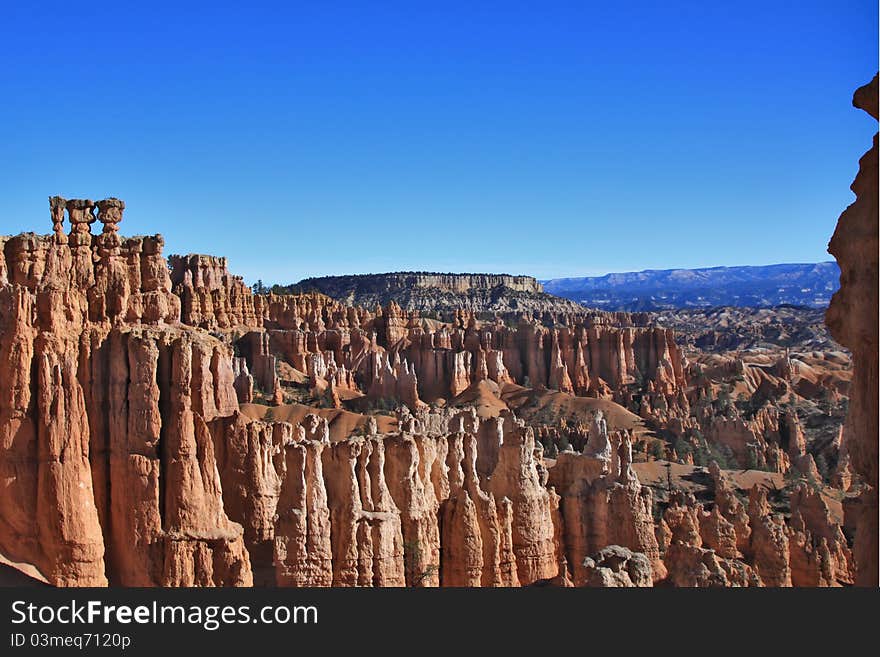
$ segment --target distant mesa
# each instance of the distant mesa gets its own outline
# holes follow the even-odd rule
[[[486,290],[503,287],[516,291],[534,293],[543,293],[543,286],[532,276],[514,276],[507,274],[465,273],[460,274],[417,271],[418,272],[396,272],[376,274],[344,275],[303,279],[298,285],[331,288],[342,288],[357,294],[366,294],[415,288],[429,288],[460,293],[475,290]]]
[[[532,313],[583,313],[585,308],[575,302],[546,293],[540,283],[532,276],[478,273],[394,272],[390,273],[334,276],[308,278],[286,288],[291,292],[319,292],[343,303],[373,308],[394,302],[407,311],[443,313],[465,310],[480,314],[519,312]]]

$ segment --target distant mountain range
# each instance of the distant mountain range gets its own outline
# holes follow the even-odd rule
[[[838,289],[840,271],[835,261],[821,263],[723,267],[692,269],[648,270],[638,272],[614,273],[599,277],[561,278],[541,281],[545,292],[573,300],[590,307],[608,310],[649,311],[720,306],[767,307],[787,304],[817,308],[827,307],[833,293]]]

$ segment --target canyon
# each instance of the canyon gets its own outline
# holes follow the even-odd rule
[[[255,292],[229,270],[226,258],[199,254],[165,256],[162,236],[120,236],[125,204],[120,199],[49,199],[52,233],[0,237],[0,550],[3,564],[55,586],[840,586],[877,584],[877,136],[852,186],[857,199],[841,216],[829,249],[839,262],[842,283],[826,314],[829,336],[813,317],[782,310],[675,315],[594,310],[550,296],[531,277],[423,274],[315,280],[285,290]],[[855,94],[855,104],[877,119],[877,78]]]

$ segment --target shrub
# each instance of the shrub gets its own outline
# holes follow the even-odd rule
[[[664,459],[666,455],[665,447],[662,441],[654,441],[650,447],[650,454],[656,459]]]
[[[823,453],[819,453],[814,459],[817,469],[823,481],[829,481],[830,470],[829,465],[827,459]]]

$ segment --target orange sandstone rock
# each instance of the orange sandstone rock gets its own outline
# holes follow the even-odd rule
[[[851,350],[853,355],[853,373],[848,414],[845,429],[845,441],[853,470],[863,476],[868,486],[862,495],[854,548],[856,568],[856,584],[878,586],[878,250],[878,137],[875,133],[872,148],[860,158],[858,173],[851,187],[857,198],[841,215],[827,250],[836,258],[841,270],[841,288],[834,294],[826,315],[826,322],[836,340]],[[878,116],[878,79],[876,75],[871,82],[857,90],[853,98],[854,106],[864,110],[876,120]]]

